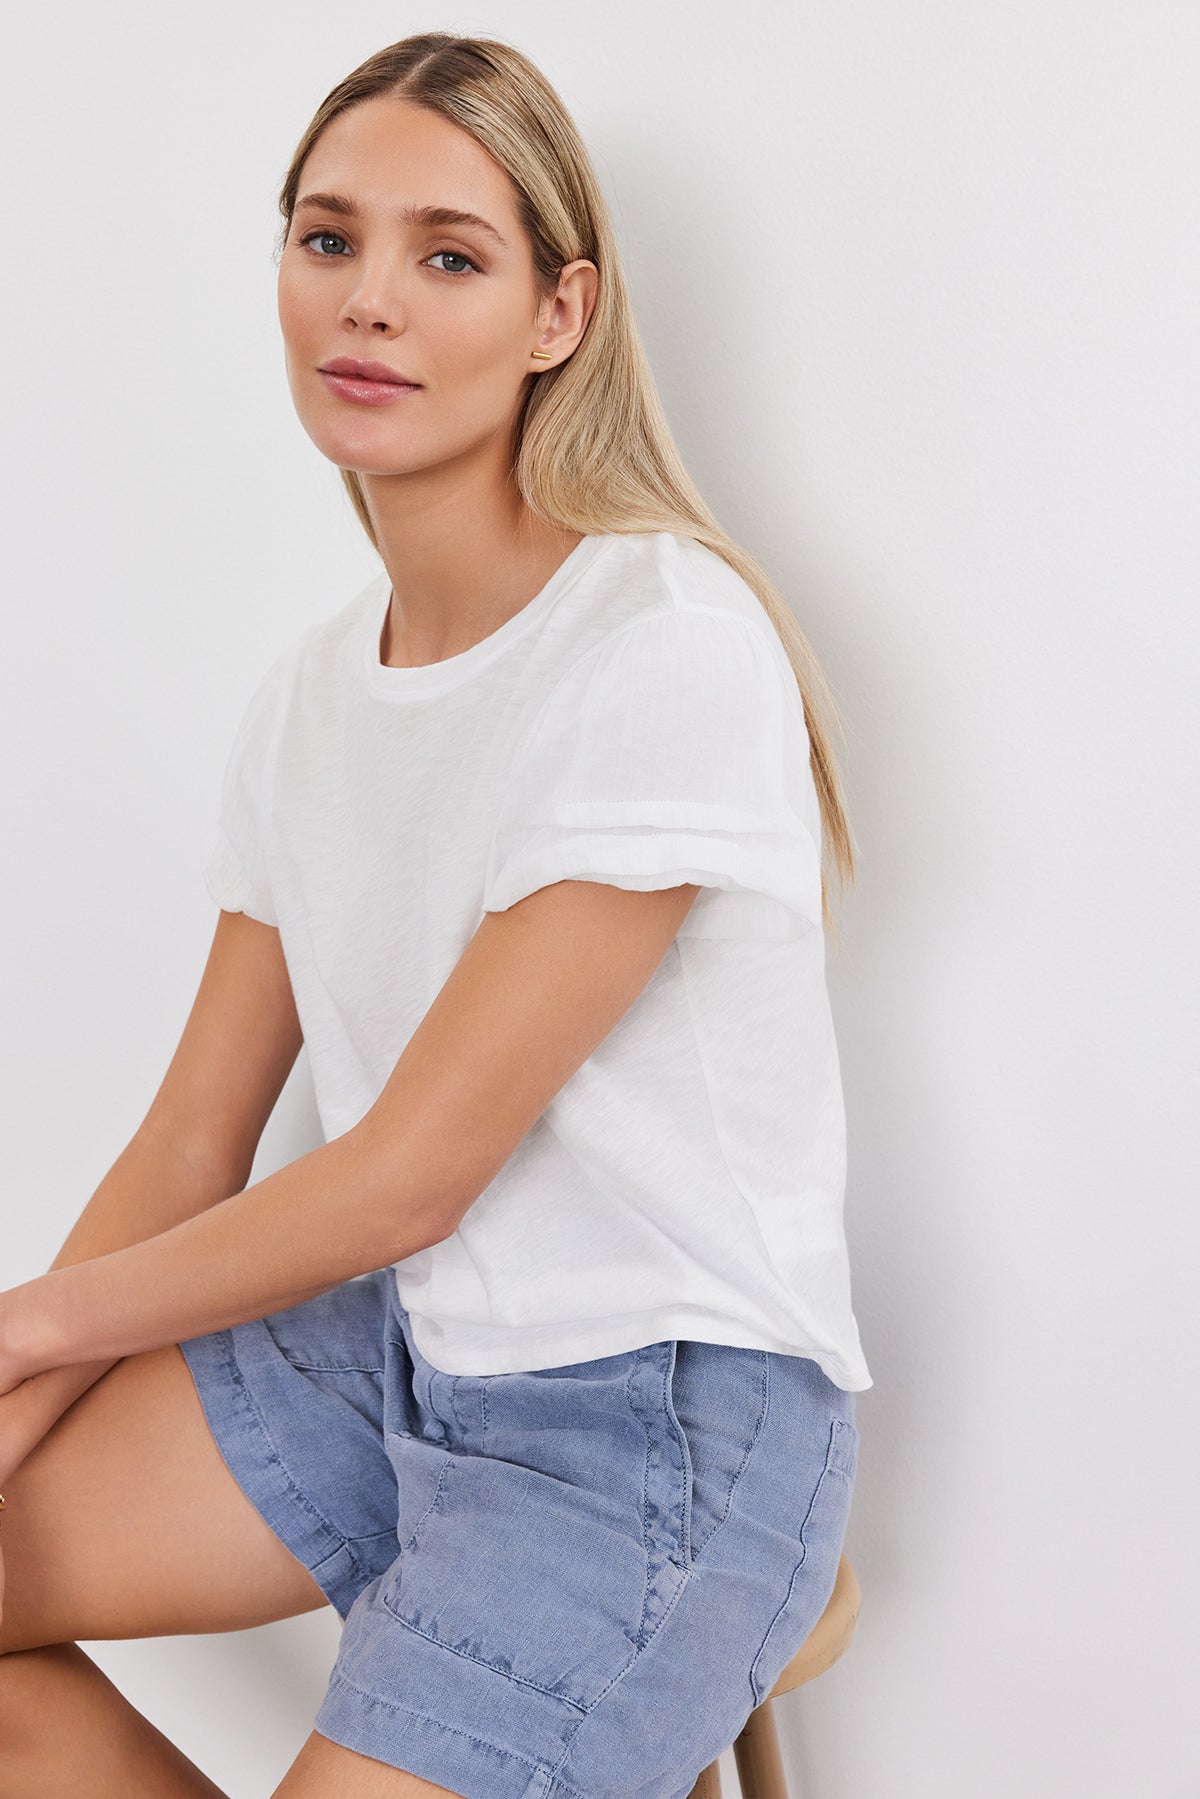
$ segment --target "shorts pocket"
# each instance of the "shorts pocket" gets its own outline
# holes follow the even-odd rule
[[[585,1482],[573,1464],[568,1478],[499,1454],[435,1448],[418,1436],[390,1432],[385,1439],[403,1499],[399,1553],[382,1579],[379,1601],[400,1623],[449,1649],[586,1712],[623,1673],[667,1614],[688,1576],[670,1557],[647,1554],[647,1535],[640,1495],[646,1448],[638,1439],[635,1414],[626,1406],[626,1439],[618,1468],[629,1477],[630,1494],[606,1476],[605,1451],[615,1447],[601,1427],[594,1430],[592,1479]]]
[[[859,1441],[858,1427],[845,1415],[830,1418],[826,1458],[800,1530],[801,1556],[792,1573],[786,1595],[775,1615],[751,1667],[750,1679],[755,1706],[763,1702],[791,1658],[797,1653],[821,1617],[834,1587],[851,1505]]]
[[[767,1419],[770,1397],[770,1355],[768,1351],[682,1339],[678,1341],[664,1401],[670,1422],[683,1448],[686,1469],[685,1562],[689,1568],[711,1557],[714,1537],[732,1511],[737,1487],[749,1464]]]

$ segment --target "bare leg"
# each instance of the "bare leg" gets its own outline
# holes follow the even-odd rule
[[[307,1570],[276,1537],[235,1483],[213,1440],[181,1350],[172,1345],[122,1359],[71,1406],[5,1482],[4,1553],[7,1578],[0,1629],[0,1792],[4,1799],[222,1799],[218,1788],[134,1708],[78,1645],[82,1641],[232,1631],[317,1609],[328,1601]]]
[[[74,1642],[0,1655],[0,1768],[5,1799],[114,1799],[114,1795],[137,1795],[139,1799],[226,1799],[221,1790],[123,1697],[99,1667]]]

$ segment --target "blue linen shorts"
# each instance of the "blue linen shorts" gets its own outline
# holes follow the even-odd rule
[[[433,1368],[419,1353],[388,1267],[262,1318],[180,1344],[222,1457],[250,1501],[325,1592],[343,1622],[338,1654],[313,1727],[332,1741],[473,1799],[686,1799],[700,1771],[728,1747],[817,1621],[832,1592],[850,1508],[858,1446],[854,1394],[837,1387],[812,1358],[690,1340],[663,1340],[617,1355],[530,1372],[458,1377]]]

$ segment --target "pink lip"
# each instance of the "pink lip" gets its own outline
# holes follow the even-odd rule
[[[364,380],[388,382],[410,387],[421,385],[383,362],[361,360],[348,357],[337,357],[320,366],[320,372]]]
[[[364,367],[380,367],[381,365],[356,365],[353,372],[341,372],[342,365],[349,359],[338,359],[338,363],[326,366],[318,371],[329,389],[343,399],[366,405],[389,405],[420,390],[420,384],[404,382],[390,371],[387,376],[367,376],[357,371]]]

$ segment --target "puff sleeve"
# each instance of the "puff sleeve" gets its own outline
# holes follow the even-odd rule
[[[278,682],[282,658],[268,671],[243,712],[226,763],[216,823],[204,861],[204,882],[211,897],[224,910],[244,912],[263,923],[278,925],[269,882],[266,831],[270,813],[266,798],[269,747],[273,729]]]
[[[542,886],[573,877],[642,891],[689,883],[702,886],[679,935],[710,937],[793,938],[821,925],[820,822],[802,700],[785,653],[768,619],[763,629],[737,613],[709,607],[658,609],[613,632],[576,661],[551,691],[516,752],[490,847],[482,910],[501,912]]]

